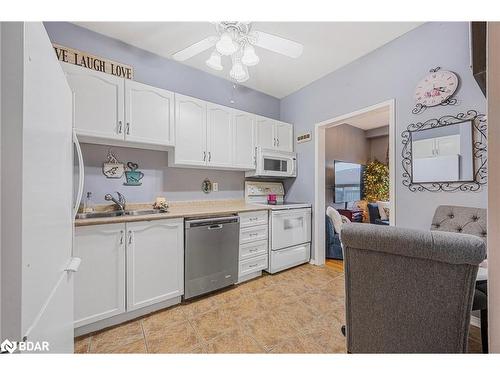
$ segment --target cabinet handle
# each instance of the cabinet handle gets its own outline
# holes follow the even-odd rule
[[[277,138],[277,145],[279,148],[280,141],[279,143],[279,138]]]
[[[132,242],[132,231],[127,232],[129,233],[129,239],[128,244],[131,244]]]
[[[209,159],[208,160],[210,163],[211,159],[211,152],[208,152]]]
[[[204,151],[203,154],[203,161],[206,161],[206,151]]]
[[[130,124],[128,121],[126,124],[126,134],[129,135],[130,133]]]
[[[118,121],[118,133],[121,134],[122,132],[122,121],[120,121],[122,120]]]
[[[258,262],[257,264],[253,264],[248,266],[249,268],[253,268],[258,266]]]
[[[120,232],[121,236],[120,241],[120,245],[123,245],[124,239],[124,232],[122,229]]]
[[[252,248],[254,249],[249,249],[249,252],[253,252],[252,253],[257,251],[260,249],[256,248]]]
[[[276,146],[276,138],[273,138],[273,145]]]

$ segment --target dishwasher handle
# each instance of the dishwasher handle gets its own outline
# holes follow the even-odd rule
[[[217,224],[215,225],[211,225],[206,228],[209,230],[213,230],[222,229],[223,227],[223,225],[221,224]]]
[[[185,228],[188,229],[194,227],[206,227],[214,229],[221,229],[223,224],[239,223],[239,216],[228,216],[224,217],[219,217],[205,218],[199,219],[185,220]]]

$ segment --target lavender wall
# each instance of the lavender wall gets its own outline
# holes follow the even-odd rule
[[[396,219],[399,226],[419,228],[429,228],[434,209],[441,204],[446,204],[487,207],[487,187],[478,192],[440,193],[413,193],[401,184],[401,133],[409,123],[473,109],[486,113],[486,101],[475,81],[469,68],[468,23],[427,23],[344,67],[316,81],[281,100],[281,120],[295,124],[295,134],[313,130],[316,123],[394,98],[396,103],[396,178]],[[411,111],[414,105],[413,93],[417,82],[432,68],[438,66],[456,72],[461,80],[461,86],[456,95],[460,105],[447,107],[441,106],[431,108],[419,115],[413,115]],[[314,169],[309,167],[314,165],[314,141],[296,145],[300,175],[289,187],[289,200],[314,202]]]
[[[158,196],[165,196],[169,201],[215,199],[243,199],[244,172],[175,168],[167,167],[168,159],[167,152],[146,150],[118,147],[111,148],[120,161],[126,163],[130,161],[139,163],[139,170],[145,174],[141,186],[124,186],[125,178],[117,179],[107,179],[102,172],[102,163],[106,158],[108,147],[100,145],[82,144],[82,150],[85,166],[85,177],[84,192],[93,192],[93,203],[104,203],[104,194],[118,191],[124,194],[128,202],[151,202]],[[206,194],[201,191],[201,182],[207,177],[213,182],[219,182],[219,191]]]
[[[134,66],[134,80],[147,84],[212,102],[272,118],[279,119],[280,105],[279,99],[242,86],[238,87],[234,96],[235,104],[228,102],[233,94],[233,84],[229,81],[129,45],[117,40],[67,22],[44,22],[45,27],[52,42],[84,51]],[[244,172],[167,168],[167,153],[126,148],[114,148],[123,161],[137,161],[146,174],[141,187],[126,187],[122,185],[123,181],[107,179],[102,175],[101,169],[102,163],[106,158],[107,150],[106,146],[83,145],[82,149],[86,166],[85,171],[86,175],[85,192],[93,191],[96,202],[101,202],[105,193],[117,190],[124,193],[130,202],[142,202],[151,201],[156,195],[165,195],[170,200],[213,199],[243,198]],[[207,195],[201,192],[201,183],[207,177],[219,184],[219,192]]]

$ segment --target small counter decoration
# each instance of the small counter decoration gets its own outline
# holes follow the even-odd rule
[[[153,206],[154,209],[157,209],[163,212],[167,212],[169,206],[167,201],[165,197],[157,197]]]
[[[137,170],[139,166],[138,165],[137,163],[129,162],[128,161],[127,166],[130,169],[127,171],[125,171],[126,181],[124,184],[126,186],[140,186],[143,184],[139,181],[145,176],[143,172]]]
[[[102,169],[103,173],[107,178],[111,178],[118,179],[122,177],[124,173],[124,164],[118,161],[117,157],[113,154],[113,152],[109,148],[107,158],[107,162],[103,163],[103,165]]]

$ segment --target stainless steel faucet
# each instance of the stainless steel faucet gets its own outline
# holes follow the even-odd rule
[[[105,198],[106,201],[113,201],[115,204],[119,209],[119,210],[123,211],[125,210],[126,200],[124,196],[124,195],[119,192],[116,192],[118,197],[118,200],[114,198],[112,194],[106,194],[104,198]]]

